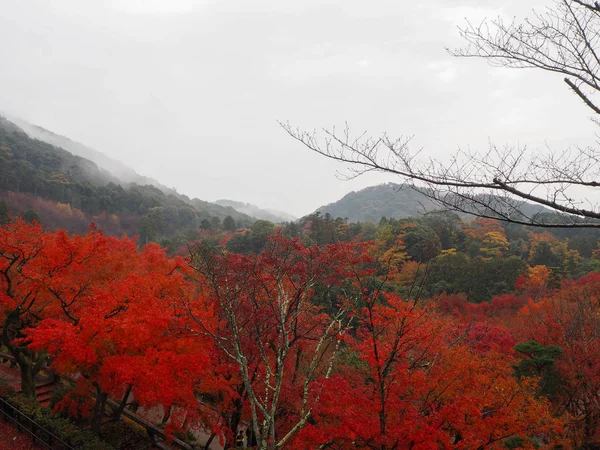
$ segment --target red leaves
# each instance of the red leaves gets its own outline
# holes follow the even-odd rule
[[[436,315],[431,309],[403,301],[395,296],[388,296],[385,303],[363,310],[357,337],[351,344],[351,349],[366,365],[353,363],[348,358],[339,376],[324,383],[321,405],[316,405],[315,414],[316,425],[303,432],[297,442],[325,442],[332,440],[341,444],[341,448],[361,447],[378,448],[454,448],[467,449],[483,447],[503,448],[502,440],[508,435],[526,435],[547,432],[559,424],[551,418],[546,402],[535,398],[535,384],[512,377],[512,357],[495,351],[504,347],[501,329],[483,330],[483,324],[467,330],[457,330],[451,322]],[[482,346],[481,335],[498,342]]]
[[[558,424],[550,415],[547,402],[535,397],[536,379],[517,380],[513,375],[515,338],[507,329],[525,298],[508,295],[495,297],[489,304],[473,305],[460,295],[442,295],[432,301],[408,301],[395,294],[388,281],[403,282],[416,272],[414,265],[405,265],[401,246],[379,256],[373,244],[342,243],[323,247],[306,247],[298,241],[274,235],[261,255],[240,255],[199,248],[186,266],[181,258],[169,259],[157,245],[147,245],[140,253],[132,239],[107,237],[94,230],[83,236],[43,232],[39,226],[16,222],[0,229],[0,271],[4,271],[0,300],[6,314],[25,311],[25,327],[12,337],[13,342],[48,352],[60,373],[80,376],[78,389],[59,406],[84,419],[89,412],[89,387],[118,399],[130,388],[135,400],[145,407],[173,408],[169,429],[202,423],[209,429],[232,436],[241,416],[254,412],[256,426],[271,422],[262,432],[282,438],[298,424],[303,430],[283,447],[312,448],[331,440],[342,448],[500,448],[506,436],[548,435]],[[558,363],[571,386],[590,397],[598,394],[600,347],[595,336],[600,276],[590,276],[561,290],[560,294],[522,308],[519,316],[536,325],[531,336],[547,343],[560,341],[570,359]],[[544,274],[539,269],[532,272],[522,287],[538,289]],[[196,399],[197,392],[216,400],[215,409],[203,408]],[[481,224],[489,236],[495,224]],[[335,352],[342,354],[332,367],[329,363]],[[576,380],[594,381],[590,389]],[[351,317],[352,330],[345,329]]]
[[[562,351],[553,368],[557,370],[559,378],[556,386],[553,388],[557,415],[565,415],[568,419],[569,434],[574,446],[593,445],[600,443],[600,409],[597,404],[600,399],[600,318],[598,314],[598,308],[600,304],[600,274],[591,274],[576,281],[564,282],[562,287],[546,297],[538,299],[536,304],[531,299],[529,304],[523,307],[515,324],[515,331],[519,336],[521,341],[536,341],[545,346],[552,345],[558,346]]]
[[[50,354],[56,369],[64,374],[81,376],[101,390],[118,397],[129,384],[137,401],[144,406],[175,404],[196,410],[198,406],[194,394],[194,389],[209,370],[211,343],[200,337],[187,337],[176,331],[182,326],[179,309],[182,297],[189,299],[197,295],[195,287],[186,277],[191,273],[181,259],[168,259],[157,245],[148,245],[140,253],[133,240],[106,236],[92,229],[85,236],[70,236],[62,231],[46,233],[38,226],[16,221],[0,229],[0,268],[10,272],[10,278],[4,277],[2,304],[9,310],[28,308],[27,326],[14,342],[29,345],[31,350],[42,350]]]

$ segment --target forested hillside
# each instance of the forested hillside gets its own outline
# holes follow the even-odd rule
[[[438,209],[438,206],[425,196],[412,189],[392,183],[388,183],[366,188],[359,191],[352,191],[336,202],[321,207],[316,210],[323,214],[327,213],[334,217],[342,217],[354,222],[372,221],[377,222],[383,217],[404,218],[420,215],[426,212]]]
[[[198,228],[219,228],[224,219],[232,220],[240,227],[253,223],[253,218],[234,209],[177,194],[173,191],[148,184],[127,183],[91,161],[43,141],[31,138],[13,123],[4,118],[0,118],[0,196],[14,215],[28,213],[50,228],[64,228],[73,232],[84,232],[92,221],[111,234],[140,235],[143,242],[158,241],[170,247],[177,246],[196,238]],[[57,142],[71,142],[65,138],[57,137]],[[80,145],[72,142],[72,146]]]
[[[472,302],[488,301],[492,296],[514,292],[516,278],[529,266],[545,265],[556,280],[575,278],[600,269],[600,229],[558,229],[528,228],[520,225],[508,224],[489,219],[462,219],[457,214],[446,212],[436,212],[423,216],[401,219],[382,218],[377,224],[370,222],[350,222],[344,219],[318,213],[304,218],[297,222],[291,222],[278,226],[265,221],[258,221],[250,228],[240,233],[219,232],[206,235],[206,242],[223,246],[229,251],[237,253],[259,253],[267,243],[269,234],[280,233],[291,238],[297,238],[308,244],[327,245],[339,242],[376,241],[380,249],[388,250],[400,241],[409,259],[420,264],[431,265],[426,282],[421,285],[421,294],[432,295],[443,293],[465,293]]]
[[[447,203],[456,196],[450,192],[438,192],[437,195],[428,196],[406,185],[391,183],[386,183],[351,192],[338,201],[318,208],[316,212],[333,216],[345,218],[351,221],[371,221],[378,222],[382,217],[395,218],[404,218],[418,216],[441,209],[440,203],[432,200],[432,197],[444,198]],[[479,199],[482,205],[491,205],[476,208],[472,204],[457,212],[461,218],[474,218],[473,212],[478,212],[474,215],[488,215],[494,218],[501,218],[494,212],[494,205],[498,204],[509,210],[511,218],[518,219],[524,215],[528,217],[536,217],[540,222],[544,222],[544,217],[561,220],[558,214],[550,214],[548,210],[536,205],[525,202],[487,195],[481,195]]]

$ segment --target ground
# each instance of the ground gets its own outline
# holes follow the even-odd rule
[[[43,448],[34,444],[23,434],[17,431],[17,429],[1,420],[0,421],[0,450],[40,450]]]
[[[42,447],[35,445],[26,435],[21,433],[11,424],[4,422],[0,417],[0,450],[40,450]],[[0,364],[0,379],[9,384],[17,391],[20,387],[20,381],[18,369],[8,367],[4,364]]]
[[[15,390],[20,390],[20,375],[18,369],[9,367],[9,366],[0,363],[0,380],[11,385]]]

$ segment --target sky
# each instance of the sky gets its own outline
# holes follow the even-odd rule
[[[560,75],[492,67],[482,60],[453,58],[445,49],[462,46],[457,28],[467,18],[474,23],[486,17],[527,17],[548,2],[533,0],[431,0],[424,2],[400,0],[227,0],[0,0],[0,111],[21,118],[88,145],[185,194],[209,201],[228,198],[303,216],[351,191],[395,179],[376,173],[346,182],[335,174],[345,167],[311,152],[289,137],[278,125],[279,120],[309,130],[348,125],[354,130],[374,135],[413,136],[413,147],[423,149],[423,155],[442,158],[460,148],[485,149],[489,143],[561,148],[595,141],[595,129],[579,99],[569,92]]]

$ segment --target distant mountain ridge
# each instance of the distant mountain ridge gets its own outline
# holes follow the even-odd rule
[[[11,214],[37,214],[42,223],[51,228],[63,228],[70,232],[83,233],[93,221],[109,234],[140,235],[143,242],[164,242],[172,248],[186,241],[194,240],[198,229],[218,230],[222,221],[229,216],[234,219],[237,226],[244,227],[250,226],[256,219],[232,208],[197,199],[192,199],[162,185],[154,180],[141,176],[124,166],[118,172],[108,157],[83,145],[39,127],[29,124],[27,133],[18,125],[0,115],[0,199],[5,201]],[[95,162],[81,155],[93,156]],[[66,150],[56,144],[63,145],[73,151]],[[120,173],[126,178],[119,178],[116,173]]]
[[[347,194],[339,200],[319,208],[315,211],[323,214],[327,213],[334,217],[342,217],[354,222],[358,221],[362,222],[369,221],[378,222],[382,217],[402,219],[422,215],[442,208],[439,204],[422,193],[408,186],[391,183],[386,183],[351,192]],[[550,210],[546,209],[541,206],[515,200],[514,204],[516,209],[525,215],[550,214]],[[482,203],[494,202],[494,198],[482,197]],[[457,214],[464,218],[474,217],[473,215],[462,212]]]
[[[426,196],[410,188],[392,183],[388,183],[369,187],[357,191],[352,191],[337,201],[321,207],[315,211],[323,214],[327,213],[334,217],[342,217],[354,222],[358,221],[362,222],[369,221],[377,222],[383,217],[392,218],[407,218],[421,215],[426,212],[439,209],[439,206]]]
[[[156,180],[139,174],[131,168],[97,150],[46,129],[40,126],[32,124],[22,119],[8,115],[6,118],[16,125],[31,138],[39,140],[63,149],[75,155],[89,160],[97,164],[99,168],[103,169],[109,173],[122,183],[128,184],[134,183],[141,185],[151,185],[155,186],[169,194],[176,194],[176,191],[163,185]]]
[[[224,199],[213,202],[219,205],[233,208],[238,211],[258,219],[267,220],[276,223],[296,221],[297,217],[282,211],[267,209],[263,209],[253,204]]]

